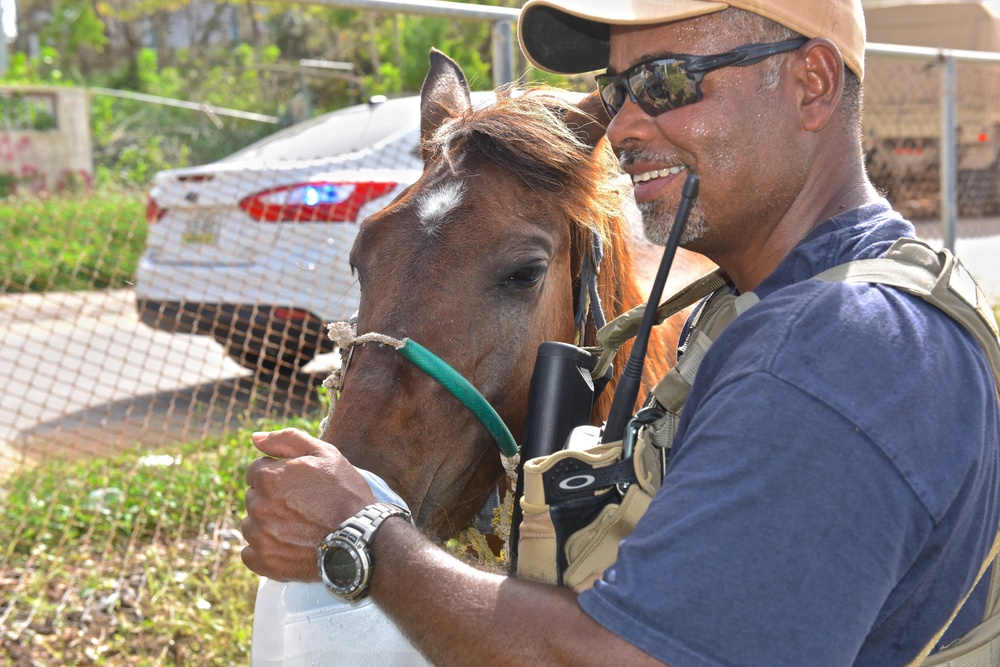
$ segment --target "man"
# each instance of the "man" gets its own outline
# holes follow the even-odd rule
[[[434,664],[631,665],[906,665],[928,644],[968,593],[997,533],[1000,472],[1000,419],[994,382],[982,349],[962,327],[930,305],[887,286],[808,280],[838,263],[883,255],[897,238],[915,233],[873,189],[864,171],[859,125],[861,80],[864,72],[864,27],[860,0],[734,0],[727,4],[702,0],[529,0],[521,14],[521,44],[530,59],[544,69],[565,73],[607,69],[598,84],[613,119],[607,132],[634,184],[649,238],[665,241],[686,173],[698,174],[702,188],[682,242],[720,264],[739,292],[754,291],[762,300],[730,325],[705,358],[685,408],[665,483],[601,582],[578,596],[568,590],[477,571],[451,558],[398,517],[384,520],[372,540],[372,596]],[[257,461],[248,472],[245,563],[257,573],[277,578],[318,579],[312,554],[324,536],[373,500],[365,482],[333,448],[296,431],[254,435],[254,443],[267,455],[304,461],[302,477],[283,461]],[[945,637],[959,636],[978,622],[985,602],[980,584]],[[706,61],[690,56],[729,55]]]

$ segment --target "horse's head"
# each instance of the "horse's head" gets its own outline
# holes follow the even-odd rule
[[[464,376],[489,400],[517,439],[523,432],[530,379],[538,346],[545,340],[574,341],[580,269],[594,251],[595,234],[603,240],[604,254],[598,291],[610,316],[640,302],[628,277],[627,230],[621,217],[631,195],[621,181],[616,158],[603,140],[607,117],[594,95],[575,107],[554,90],[500,91],[494,105],[473,109],[464,74],[452,60],[434,50],[422,93],[421,147],[425,167],[421,178],[390,205],[363,222],[350,257],[362,288],[356,330],[410,338],[437,354]],[[342,393],[324,436],[356,465],[377,473],[408,502],[420,526],[448,537],[467,525],[503,474],[492,437],[469,411],[435,381],[387,346],[368,344],[355,348]],[[584,317],[584,336],[593,339],[593,319]]]

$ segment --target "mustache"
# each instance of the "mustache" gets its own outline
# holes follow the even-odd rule
[[[622,148],[619,152],[619,162],[620,166],[623,170],[630,166],[640,162],[651,163],[656,163],[674,166],[675,165],[681,165],[690,170],[690,166],[679,160],[674,156],[648,149],[649,148]]]

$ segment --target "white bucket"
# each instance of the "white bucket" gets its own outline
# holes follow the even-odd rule
[[[277,582],[262,577],[258,590],[254,614],[251,654],[251,667],[266,667],[281,665],[285,667],[338,666],[381,667],[428,667],[428,663],[403,635],[388,616],[369,599],[353,603],[345,602],[328,591],[323,583]],[[378,500],[405,506],[404,502],[376,476],[360,469]]]

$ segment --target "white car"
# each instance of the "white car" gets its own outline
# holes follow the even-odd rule
[[[419,96],[394,99],[376,98],[370,103],[346,108],[291,126],[213,164],[161,172],[153,179],[147,212],[149,226],[147,246],[138,266],[136,292],[140,320],[157,330],[212,336],[236,362],[263,375],[289,374],[319,353],[333,351],[325,332],[325,323],[347,319],[356,309],[360,292],[348,266],[348,255],[362,219],[383,207],[420,176],[422,165],[419,155]]]

